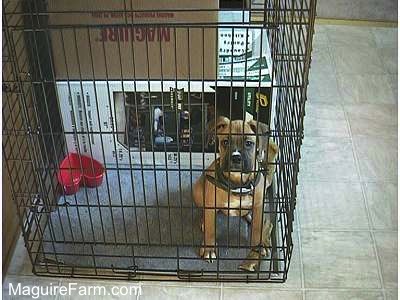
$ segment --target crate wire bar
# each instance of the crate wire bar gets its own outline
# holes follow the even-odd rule
[[[3,154],[23,237],[35,274],[46,276],[81,277],[136,280],[283,282],[287,279],[293,247],[292,236],[297,183],[315,14],[316,0],[294,0],[236,1],[236,7],[170,8],[136,8],[133,0],[123,0],[119,8],[69,8],[52,0],[19,1],[3,1]],[[274,165],[275,171],[271,185],[264,191],[263,217],[269,215],[273,226],[270,251],[255,272],[246,272],[238,268],[252,247],[250,243],[251,226],[242,218],[217,215],[217,260],[213,263],[205,262],[199,255],[203,235],[199,225],[203,209],[193,204],[192,195],[194,183],[218,155],[216,143],[208,145],[207,125],[221,115],[234,119],[248,120],[249,114],[255,119],[270,125],[269,136],[279,148]],[[105,168],[102,184],[94,188],[79,187],[79,192],[67,195],[58,177],[62,162],[71,152],[97,159]],[[250,90],[255,98],[263,94],[269,94],[267,110],[261,111],[258,101],[248,109],[245,98]],[[241,59],[234,51],[247,54],[241,66],[245,71],[241,78],[234,77],[234,59]],[[270,59],[268,74],[261,72],[265,45]],[[153,15],[178,17],[169,21],[147,20]],[[103,19],[92,22],[89,16],[116,16],[114,20]],[[258,62],[258,69],[247,72],[250,63]],[[226,66],[224,78],[219,77],[219,70]],[[170,40],[169,47],[164,44],[167,35]],[[83,170],[83,163],[79,160],[77,168]]]

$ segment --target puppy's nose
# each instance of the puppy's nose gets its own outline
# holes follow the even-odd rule
[[[241,153],[238,151],[234,151],[232,154],[232,162],[235,163],[240,163],[241,161]]]

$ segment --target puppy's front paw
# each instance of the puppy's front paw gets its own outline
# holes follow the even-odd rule
[[[216,252],[214,248],[206,247],[201,247],[200,250],[200,257],[201,257],[208,262],[212,263],[217,257]]]
[[[267,256],[268,254],[268,248],[267,248],[263,246],[263,247],[260,248],[259,252],[261,256]]]
[[[252,250],[251,250],[244,261],[240,264],[239,269],[246,271],[253,272],[254,272],[259,268],[260,260],[260,254],[258,251]]]
[[[271,242],[270,239],[268,239],[261,244],[259,248],[259,252],[261,256],[265,256],[269,255],[270,250],[269,250],[271,246]]]

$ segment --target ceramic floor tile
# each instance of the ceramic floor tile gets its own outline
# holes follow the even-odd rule
[[[369,232],[332,232],[322,231],[316,232],[306,231],[302,231],[302,251],[304,271],[305,288],[380,288],[380,282],[377,267],[377,263],[374,251],[371,237]]]
[[[274,300],[278,299],[293,300],[298,300],[302,299],[302,291],[292,291],[272,290],[264,289],[262,290],[258,289],[232,288],[223,288],[223,300],[240,300],[244,299],[251,300]]]
[[[361,184],[357,182],[347,182],[349,183],[326,181],[328,182],[308,181],[298,187],[298,202],[300,223],[301,229],[315,229],[317,230],[332,229],[338,230],[343,229],[369,229],[367,214],[363,197]]]
[[[349,137],[348,127],[344,112],[342,107],[338,105],[323,104],[317,103],[312,103],[308,102],[306,106],[306,115],[304,121],[304,126],[305,136],[310,137]]]
[[[338,86],[342,96],[340,99],[341,103],[354,104],[368,103],[375,104],[397,104],[397,100],[391,84],[391,79],[390,75],[369,75],[344,74],[338,73]]]
[[[11,299],[15,300],[30,299],[56,299],[57,293],[54,288],[60,284],[60,280],[56,279],[33,276],[18,276],[8,275],[5,279],[3,283],[3,299]],[[18,287],[19,283],[21,292],[20,293]],[[40,290],[41,288],[44,292],[41,294]],[[47,290],[49,295],[45,295]],[[22,291],[26,291],[23,294]]]
[[[311,55],[311,60],[312,58],[311,64],[310,71],[315,72],[319,74],[333,74],[335,71],[331,53],[329,48],[327,44],[326,46],[315,47]]]
[[[336,68],[337,74],[384,74],[387,72],[381,60],[379,52],[377,48],[371,47],[357,46],[354,45],[350,46],[337,46],[331,49]]]
[[[141,281],[142,285],[151,286],[170,286],[187,287],[191,286],[196,287],[202,287],[206,288],[210,287],[213,288],[217,288],[221,286],[221,282],[195,282],[175,281],[161,281],[164,278],[161,276],[159,277],[160,281],[155,280],[154,276],[152,276],[152,278],[149,277],[148,279],[152,279],[153,280],[146,280]],[[145,276],[141,276],[141,278],[145,278]]]
[[[398,278],[398,251],[397,232],[390,232],[378,231],[374,233],[376,243],[382,272],[383,280],[385,288],[397,288]]]
[[[397,110],[397,105],[391,104],[350,104],[344,106],[349,123],[352,135],[362,135],[385,136],[397,138],[397,129],[398,125]]]
[[[370,28],[368,27],[363,27],[347,25],[328,25],[325,29],[330,45],[334,47],[339,46],[356,46],[354,45],[365,47],[375,47],[376,45],[375,37]]]
[[[327,34],[326,33],[326,25],[317,25],[319,26],[315,26],[315,32],[313,38],[313,49],[317,49],[323,46],[328,46],[329,43]]]
[[[300,168],[300,172],[299,176],[303,176],[305,179],[314,180],[354,180],[358,179],[358,176],[353,153],[352,145],[350,139],[346,138],[307,137],[306,137],[303,142],[301,153]]]
[[[365,181],[395,180],[397,180],[397,155],[397,139],[395,138],[374,137],[366,136],[355,136],[353,138],[360,168],[361,178]]]
[[[394,96],[397,101],[398,98],[398,75],[396,74],[389,76],[390,85]]]
[[[375,38],[376,44],[378,48],[396,48],[398,45],[398,28],[396,27],[372,27],[371,30]]]
[[[386,300],[398,300],[398,290],[396,289],[387,289],[385,290]]]
[[[143,299],[144,300],[149,299],[154,300],[161,299],[159,300],[178,299],[196,299],[213,300],[220,299],[220,288],[212,288],[188,287],[166,286],[162,286],[158,285],[152,286],[142,285],[142,294],[139,299]]]
[[[297,205],[296,208],[294,212],[294,228],[292,229],[297,230],[301,229],[299,227],[299,219]]]
[[[321,74],[317,72],[310,68],[309,83],[308,89],[307,91],[308,103],[328,103],[332,104],[339,103],[340,97],[337,81],[335,74]]]
[[[398,191],[396,183],[384,182],[368,182],[364,184],[364,189],[366,197],[368,207],[371,218],[373,228],[378,229],[397,230],[398,218]]]
[[[397,54],[398,54],[397,48],[386,48],[388,47],[379,49],[379,52],[381,56],[382,61],[385,67],[387,72],[390,74],[397,74],[398,70],[398,63],[397,58],[398,58]]]
[[[362,19],[373,20],[390,20],[396,23],[397,19],[397,1],[377,2],[374,0],[334,0],[336,1],[323,0],[318,2],[317,3],[317,17],[326,18],[348,20],[358,20]],[[336,21],[332,20],[333,24],[343,24]],[[355,23],[344,23],[346,24],[359,25]]]
[[[306,295],[305,300],[384,300],[383,293],[380,291],[358,291],[360,290],[354,291],[339,291],[331,290],[327,291],[320,290],[322,291],[316,290],[318,291],[306,291]]]

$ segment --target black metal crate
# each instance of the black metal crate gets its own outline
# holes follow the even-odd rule
[[[67,9],[53,1],[3,1],[3,153],[23,236],[35,274],[49,276],[84,277],[119,279],[209,281],[284,282],[287,278],[293,246],[292,236],[297,182],[315,13],[315,0],[234,1],[228,7],[137,9],[131,0],[120,1],[120,9],[91,8]],[[192,195],[196,180],[219,155],[216,130],[212,125],[221,115],[233,120],[255,120],[270,125],[266,143],[276,143],[278,151],[277,158],[266,167],[274,169],[272,183],[262,193],[262,223],[268,218],[273,226],[267,255],[258,258],[256,271],[240,271],[239,266],[256,246],[251,241],[251,227],[245,219],[218,214],[215,220],[217,258],[211,264],[199,257],[198,249],[203,245],[204,235],[200,228],[201,217],[205,210],[195,205]],[[78,192],[68,195],[59,178],[61,163],[72,152],[98,160],[104,166],[103,183],[94,189],[80,186]],[[234,76],[234,65],[244,69],[243,75]],[[84,172],[83,163],[80,159],[77,169]],[[261,137],[256,129],[256,148]],[[218,75],[224,67],[226,72],[223,78]],[[215,210],[236,210],[227,206]],[[229,130],[228,139],[236,136]],[[162,21],[172,16],[177,19]],[[99,16],[112,18],[98,20]],[[88,18],[97,18],[95,23]]]

